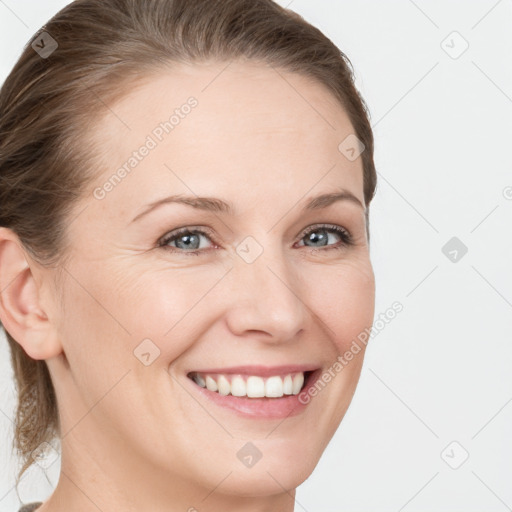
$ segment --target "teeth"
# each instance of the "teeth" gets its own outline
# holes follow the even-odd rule
[[[205,381],[198,373],[196,376],[196,383],[202,387],[205,387],[206,385]]]
[[[202,387],[225,396],[230,394],[234,396],[241,397],[245,396],[252,398],[267,397],[278,398],[284,395],[297,395],[300,391],[304,383],[304,373],[300,372],[293,374],[287,374],[284,378],[280,376],[274,376],[264,379],[258,376],[249,376],[245,378],[241,375],[233,375],[229,381],[228,376],[220,374],[203,376],[195,372],[192,377],[197,384]]]
[[[218,387],[216,381],[209,376],[207,376],[206,379],[206,388],[211,391],[218,391]],[[203,387],[201,383],[201,378],[197,373],[194,378],[195,382],[201,386]],[[196,378],[200,377],[199,378],[199,379]]]
[[[235,376],[232,381],[231,384],[231,394],[234,396],[246,396],[247,392],[246,391],[246,384],[242,377],[238,376]]]
[[[299,393],[301,389],[304,382],[304,375],[305,374],[301,373],[300,374],[296,374],[293,379],[293,388],[292,386],[293,391],[292,391],[294,395]]]
[[[250,376],[247,380],[247,396],[252,398],[261,397],[265,397],[265,384],[263,378],[255,376]]]
[[[230,388],[230,384],[226,377],[222,375],[220,375],[217,382],[218,386],[218,392],[222,395],[227,395],[229,394],[231,390]]]
[[[293,381],[291,375],[287,375],[284,380],[283,383],[283,393],[287,395],[289,395],[293,394]]]
[[[283,381],[279,376],[275,376],[267,379],[265,383],[265,395],[268,397],[279,397],[283,396]]]

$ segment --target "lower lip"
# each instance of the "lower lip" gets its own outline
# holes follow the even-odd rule
[[[191,379],[187,377],[194,389],[211,402],[223,408],[232,410],[242,416],[246,417],[268,419],[275,419],[295,416],[303,413],[305,409],[312,399],[308,393],[308,402],[302,403],[298,398],[307,393],[308,389],[313,387],[320,374],[320,368],[309,375],[306,384],[298,395],[288,395],[278,398],[273,398],[265,397],[259,398],[237,397],[230,395],[221,395],[220,393],[211,391],[198,385]]]

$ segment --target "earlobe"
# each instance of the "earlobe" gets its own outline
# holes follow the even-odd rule
[[[28,256],[17,236],[12,230],[0,226],[0,319],[5,329],[23,348],[27,355],[34,359],[47,359],[59,354],[62,350],[58,337],[41,300],[41,287],[43,280],[39,274],[44,270],[35,264]]]

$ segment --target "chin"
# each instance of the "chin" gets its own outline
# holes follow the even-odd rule
[[[220,490],[225,494],[230,494],[245,497],[256,497],[269,496],[285,492],[289,492],[295,489],[305,481],[310,475],[312,471],[308,471],[304,468],[297,468],[283,472],[278,468],[270,469],[266,471],[256,473],[239,471],[231,474],[222,485]]]
[[[222,485],[225,493],[248,497],[267,496],[293,490],[303,483],[312,473],[319,461],[321,453],[312,446],[307,449],[308,440],[304,439],[302,443],[290,443],[285,441],[268,443],[267,448],[263,439],[259,444],[262,450],[262,457],[251,467],[246,467],[237,460],[235,465],[225,472],[226,476],[231,471],[230,475]],[[214,473],[218,479],[219,472]]]

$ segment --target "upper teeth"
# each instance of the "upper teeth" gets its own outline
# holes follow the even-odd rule
[[[222,395],[245,396],[252,398],[263,397],[281,397],[284,395],[297,395],[300,391],[304,383],[304,373],[301,372],[293,374],[289,374],[283,377],[279,376],[272,376],[265,379],[258,376],[229,375],[219,374],[215,374],[217,375],[193,373],[192,378],[199,386],[204,387],[211,391],[217,392]]]

